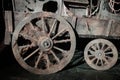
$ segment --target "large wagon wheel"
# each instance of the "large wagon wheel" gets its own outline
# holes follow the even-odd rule
[[[12,45],[13,53],[16,59],[21,66],[27,70],[33,73],[38,74],[47,74],[54,73],[64,68],[70,61],[73,56],[75,49],[76,41],[74,32],[72,28],[65,19],[57,15],[52,13],[43,12],[41,13],[35,13],[25,18],[19,23],[15,30],[13,34],[12,41]]]
[[[94,40],[93,40],[87,44],[87,45],[84,51],[84,56],[85,60],[89,66],[93,68],[93,69],[100,70],[107,70],[113,66],[114,66],[117,61],[118,57],[118,52],[115,46],[114,47],[114,43],[113,45],[110,41],[103,39],[96,39]]]

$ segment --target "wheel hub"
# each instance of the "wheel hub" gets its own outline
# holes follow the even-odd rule
[[[97,52],[96,50],[96,56],[95,54],[96,58],[97,58],[101,59],[104,55],[103,56],[103,51],[102,50],[98,50]]]
[[[52,42],[51,38],[45,37],[41,38],[40,38],[38,42],[38,44],[39,48],[43,51],[47,51],[51,49],[53,45],[53,40]]]

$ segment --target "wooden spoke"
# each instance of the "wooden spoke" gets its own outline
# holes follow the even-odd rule
[[[88,55],[89,58],[94,57],[96,56],[93,55]]]
[[[19,46],[20,51],[22,49],[31,47],[31,45],[22,45],[24,46]]]
[[[103,59],[107,65],[109,64],[108,60],[104,57]]]
[[[99,60],[98,58],[95,64],[96,65],[98,65],[99,61]]]
[[[94,45],[90,47],[95,51],[98,50],[95,48],[98,48]]]
[[[100,46],[99,43],[96,43],[96,46],[98,50],[100,50]]]
[[[51,52],[55,59],[59,64],[60,60],[51,49],[50,53]]]
[[[113,52],[105,52],[106,55],[113,54]]]
[[[51,38],[54,39],[55,38],[65,31],[66,31],[67,28],[65,28],[60,31],[53,37]]]
[[[102,59],[100,59],[101,66],[105,65],[104,64]]]
[[[105,50],[104,49],[105,44],[104,43],[100,43],[102,44],[101,50]]]
[[[47,33],[47,27],[45,22],[44,17],[41,18],[42,24],[42,29],[44,33]]]
[[[37,52],[39,51],[39,48],[37,49],[31,53],[31,54],[24,58],[24,62],[25,61]]]
[[[34,41],[38,41],[36,39],[32,37],[27,35],[27,34],[20,33],[18,34],[26,39]]]
[[[54,43],[66,43],[72,41],[69,39],[65,39],[67,40],[54,40]]]
[[[30,21],[29,23],[30,29],[34,30],[35,29],[32,23]]]
[[[55,32],[57,26],[54,25],[57,23],[57,19],[56,18],[53,22],[52,26],[49,33],[48,34],[49,37],[51,33],[54,32]]]
[[[112,47],[109,46],[105,48],[104,51],[104,52],[110,49]]]
[[[112,60],[112,57],[108,56],[104,56],[109,60]]]
[[[36,62],[35,61],[35,66],[34,66],[36,69],[42,56],[42,53],[44,52],[39,52],[39,55]]]
[[[91,62],[95,61],[97,59],[95,57],[91,59]]]
[[[88,51],[93,55],[95,55],[96,54],[94,50],[93,52],[90,48]]]
[[[51,63],[47,54],[45,54],[44,57],[46,61],[46,68],[49,69],[50,67],[50,65]]]
[[[23,46],[19,46],[19,50],[20,54],[24,55],[23,54],[32,46],[30,45],[25,45]]]
[[[67,51],[62,49],[55,46],[54,45],[54,49],[61,51],[63,53],[67,53]]]

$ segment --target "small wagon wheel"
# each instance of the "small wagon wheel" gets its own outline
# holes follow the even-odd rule
[[[110,41],[103,39],[97,39],[93,40],[87,44],[86,48],[85,46],[84,55],[85,61],[86,61],[88,65],[94,69],[99,70],[108,70],[109,69],[116,64],[118,57],[118,52],[115,46],[114,47],[114,43],[113,45]]]
[[[47,74],[54,73],[61,70],[62,69],[68,64],[73,56],[75,49],[76,41],[74,32],[72,28],[67,21],[63,18],[55,14],[46,12],[43,12],[39,13],[35,13],[28,16],[21,21],[16,28],[13,34],[12,41],[12,45],[13,53],[16,59],[21,66],[27,70],[33,73],[38,74]]]

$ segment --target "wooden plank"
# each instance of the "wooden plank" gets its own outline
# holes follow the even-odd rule
[[[77,3],[88,4],[89,3],[88,0],[63,0],[67,2]]]
[[[4,16],[5,22],[5,28],[6,26],[5,33],[5,37],[4,42],[6,45],[10,44],[11,40],[11,35],[13,31],[13,27],[12,16],[12,11],[5,11],[5,18]]]

